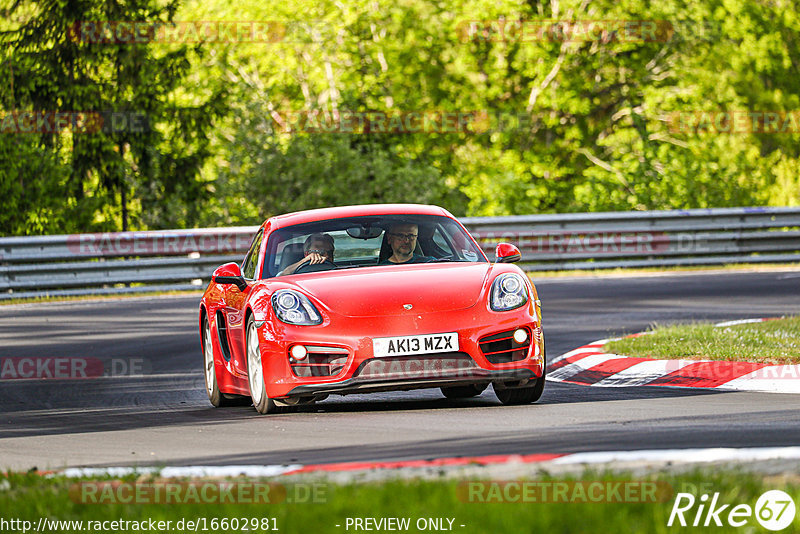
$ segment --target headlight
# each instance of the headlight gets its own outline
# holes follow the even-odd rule
[[[528,301],[528,294],[525,282],[518,274],[510,273],[506,273],[498,276],[494,281],[492,287],[490,304],[493,311],[506,311],[515,309],[525,305]]]
[[[271,301],[273,309],[279,319],[283,322],[295,325],[316,325],[322,323],[322,318],[320,314],[314,306],[305,295],[296,291],[284,289],[276,291],[273,295]]]

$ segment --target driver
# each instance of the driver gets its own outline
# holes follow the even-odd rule
[[[390,227],[386,233],[387,242],[392,251],[392,255],[382,262],[381,265],[412,263],[423,263],[431,261],[432,258],[415,254],[418,235],[418,225],[413,223],[400,223]]]
[[[311,265],[320,264],[326,261],[333,262],[335,248],[333,239],[330,235],[322,233],[313,233],[305,241],[303,246],[304,254],[304,258],[288,266],[277,275],[279,276],[286,275],[295,273],[298,268],[307,263]]]

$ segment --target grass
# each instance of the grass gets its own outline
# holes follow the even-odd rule
[[[417,533],[416,522],[422,518],[439,519],[446,528],[452,518],[452,531],[465,534],[493,532],[540,532],[579,533],[594,532],[661,533],[686,530],[666,526],[678,492],[693,493],[699,502],[700,495],[719,493],[718,504],[746,504],[754,508],[759,496],[766,491],[778,489],[787,492],[796,502],[800,502],[800,480],[795,475],[765,478],[761,475],[718,469],[678,475],[662,473],[639,475],[588,472],[576,477],[539,477],[534,482],[549,483],[583,481],[583,487],[595,481],[615,482],[656,483],[659,491],[644,499],[635,496],[627,502],[609,502],[601,497],[598,503],[571,490],[566,497],[541,503],[541,492],[531,494],[535,499],[522,500],[519,493],[508,493],[515,502],[497,502],[502,494],[491,493],[486,485],[478,492],[469,493],[470,482],[454,480],[422,481],[418,480],[338,485],[316,482],[316,502],[288,502],[249,504],[157,504],[85,503],[76,488],[77,480],[58,477],[49,479],[33,474],[9,474],[6,479],[0,475],[0,520],[18,519],[32,522],[34,531],[40,517],[70,521],[83,521],[86,532],[86,521],[140,520],[168,521],[205,520],[207,531],[242,532],[241,523],[238,529],[212,524],[213,519],[261,520],[268,517],[281,533],[344,533],[358,531],[347,527],[348,518],[409,518],[411,526],[407,531]],[[272,483],[283,485],[287,496],[306,494],[309,483],[292,483],[273,479]],[[753,516],[744,532],[765,532]],[[153,480],[129,477],[112,483],[143,484]],[[80,530],[74,524],[47,531],[74,532]],[[696,506],[685,514],[690,526],[697,510]],[[178,532],[174,526],[160,532]],[[22,533],[22,528],[4,528]]]
[[[607,343],[603,350],[610,353],[661,359],[694,359],[740,361],[774,364],[800,364],[800,316],[781,319],[723,327],[715,327],[711,324],[698,323],[665,327],[654,327],[649,335],[623,339]]]

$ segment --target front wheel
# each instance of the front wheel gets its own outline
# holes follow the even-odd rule
[[[541,397],[544,387],[544,377],[536,379],[535,385],[525,387],[509,389],[495,389],[496,396],[503,405],[520,405],[533,403]]]
[[[257,330],[254,319],[251,316],[248,320],[246,330],[246,348],[247,356],[246,361],[247,365],[248,383],[253,405],[260,414],[274,413],[279,411],[279,407],[275,403],[267,394]]]
[[[208,317],[204,315],[202,325],[204,368],[204,373],[206,390],[210,403],[215,407],[231,406],[237,404],[238,399],[227,396],[220,392],[216,375],[214,356],[212,341],[212,335]]]
[[[522,387],[508,388],[497,387],[497,384],[494,385],[495,394],[503,405],[518,405],[529,404],[538,401],[542,395],[544,389],[546,372],[543,370],[542,376],[536,379],[532,385]]]

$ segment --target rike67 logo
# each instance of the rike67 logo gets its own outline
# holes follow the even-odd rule
[[[697,499],[692,493],[677,493],[667,524],[668,528],[674,525],[698,527],[720,526],[742,527],[750,524],[753,518],[764,528],[773,531],[783,530],[792,524],[796,513],[795,504],[791,496],[781,490],[771,490],[761,494],[753,508],[748,504],[721,503],[719,491],[710,496],[704,493]]]

